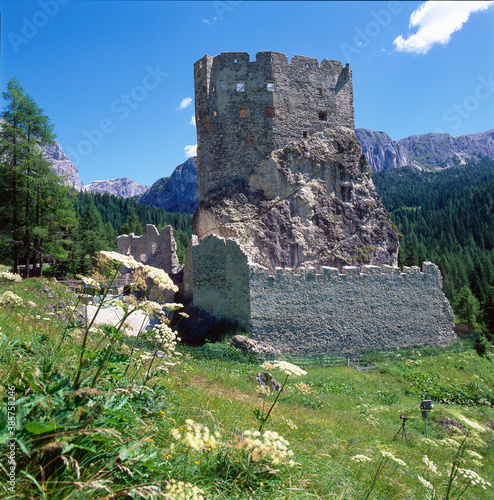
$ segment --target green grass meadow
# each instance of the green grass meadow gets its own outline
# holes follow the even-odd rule
[[[146,355],[157,347],[152,338],[141,337],[132,352],[133,340],[104,329],[88,333],[83,358],[84,330],[71,313],[79,298],[63,285],[50,280],[32,279],[0,285],[0,295],[11,289],[23,302],[0,304],[0,385],[3,409],[0,415],[1,498],[54,499],[132,498],[283,499],[494,499],[494,480],[494,359],[479,356],[467,339],[447,349],[414,349],[368,355],[378,369],[360,373],[341,362],[339,366],[327,366],[319,359],[286,360],[304,369],[308,374],[296,377],[275,369],[269,372],[286,387],[281,394],[261,389],[255,379],[265,361],[221,343],[195,348],[178,346],[161,369],[154,369]],[[423,399],[431,399],[434,405],[428,416],[428,436],[425,440],[425,423],[419,407]],[[9,477],[11,452],[15,454],[15,471]],[[401,415],[405,416],[406,441],[403,431]],[[266,418],[276,396],[278,400]]]

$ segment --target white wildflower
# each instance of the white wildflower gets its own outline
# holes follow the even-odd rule
[[[184,307],[183,304],[175,303],[166,303],[162,306],[165,308],[169,310],[174,311],[180,309]]]
[[[172,479],[167,485],[165,489],[166,493],[166,498],[172,500],[205,500],[202,494],[204,491],[195,486],[190,483],[186,483]]]
[[[151,316],[155,316],[160,314],[163,313],[162,306],[156,302],[154,301],[146,300],[142,300],[140,306],[145,312]]]
[[[351,458],[352,461],[355,461],[359,463],[371,462],[372,460],[372,459],[362,454],[358,454],[352,457]]]
[[[467,418],[462,415],[459,415],[458,419],[459,418],[465,422],[468,426],[480,432],[485,432],[486,430],[486,428],[480,424]]]
[[[22,304],[23,303],[23,299],[13,292],[11,291],[7,291],[0,295],[0,305],[9,305],[18,306]]]
[[[486,489],[486,486],[492,486],[489,482],[484,480],[479,474],[472,470],[458,468],[458,471],[463,478],[473,486],[477,485],[481,485],[483,489]]]
[[[253,462],[268,462],[272,465],[277,466],[288,460],[289,467],[296,464],[291,458],[295,454],[289,449],[290,443],[276,432],[270,431],[266,431],[262,434],[258,431],[253,431],[247,430],[237,442],[235,448],[248,451]]]
[[[403,460],[399,459],[396,457],[391,453],[387,451],[381,450],[381,453],[383,456],[391,459],[400,465],[404,466],[408,466],[407,465]]]
[[[313,392],[311,386],[305,383],[300,381],[295,384],[295,388],[300,392],[305,395],[311,394]]]
[[[164,270],[160,269],[147,265],[141,268],[146,277],[152,279],[153,283],[158,286],[162,290],[167,290],[178,291],[178,288],[173,282],[169,276]]]
[[[466,450],[466,453],[475,458],[477,458],[481,460],[483,459],[483,456],[476,452],[472,450]]]
[[[87,285],[97,288],[101,287],[100,286],[100,285],[95,279],[78,274],[78,275],[75,276],[85,283]]]
[[[0,274],[0,281],[9,281],[20,282],[22,279],[20,275],[16,273],[14,273],[7,271],[1,271]]]
[[[434,488],[432,484],[421,476],[422,475],[418,475],[418,478],[420,482],[421,482],[423,486],[429,489],[434,490]]]
[[[108,260],[127,268],[136,269],[142,267],[142,264],[137,262],[132,256],[128,255],[124,255],[114,251],[100,251],[99,253]]]
[[[295,365],[285,361],[275,361],[271,362],[265,362],[261,367],[267,370],[274,369],[280,370],[287,375],[291,375],[296,377],[306,375],[307,373],[306,371]]]
[[[186,419],[186,428],[171,429],[172,436],[175,440],[192,449],[199,451],[209,447],[210,448],[215,447],[220,436],[218,432],[214,433],[214,434],[210,432],[209,428],[199,423],[197,423],[190,419]]]
[[[422,458],[422,460],[425,464],[427,469],[428,470],[433,473],[439,476],[441,475],[433,461],[429,459],[425,454]]]

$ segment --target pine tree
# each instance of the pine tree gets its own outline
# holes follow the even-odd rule
[[[92,259],[98,251],[105,249],[107,247],[105,237],[103,225],[101,217],[96,207],[92,196],[86,196],[84,206],[80,218],[78,234],[79,248],[79,272],[85,272],[92,267]]]
[[[480,306],[479,302],[473,294],[470,288],[466,286],[464,286],[457,295],[454,305],[454,309],[457,316],[460,321],[467,324],[471,328],[477,328],[478,324],[477,322],[480,311]]]
[[[130,205],[129,214],[124,225],[120,229],[120,234],[129,234],[134,233],[135,236],[142,235],[145,231],[141,222],[140,221],[139,216],[135,207]]]
[[[0,183],[1,187],[0,216],[3,230],[2,237],[2,246],[6,251],[2,257],[10,257],[15,273],[23,259],[26,277],[30,275],[32,265],[41,267],[43,259],[43,245],[49,240],[59,248],[64,245],[69,225],[74,223],[73,214],[67,201],[67,190],[61,189],[61,180],[53,173],[50,163],[44,158],[43,149],[45,145],[54,143],[53,126],[43,111],[24,90],[17,80],[14,78],[7,83],[7,91],[2,94],[7,104],[2,114],[3,120],[0,132],[0,152],[2,160],[0,167]],[[58,219],[64,212],[65,222],[57,227],[65,231],[54,230]],[[59,237],[58,243],[54,237]]]

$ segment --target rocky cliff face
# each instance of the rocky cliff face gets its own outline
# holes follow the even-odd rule
[[[94,181],[87,185],[84,189],[93,193],[108,193],[120,197],[127,198],[141,195],[149,190],[149,186],[139,184],[131,179],[125,178],[115,179],[100,181]]]
[[[200,204],[194,216],[193,231],[201,240],[209,234],[234,239],[246,253],[250,262],[259,264],[272,270],[276,267],[312,267],[331,266],[340,268],[345,265],[382,264],[396,265],[399,242],[397,231],[393,227],[370,178],[371,170],[353,130],[341,126],[334,130],[318,133],[309,138],[293,141],[283,148],[273,151],[261,164],[253,166],[249,176],[219,187]]]
[[[46,146],[44,151],[46,159],[52,164],[53,171],[59,176],[64,177],[64,184],[74,187],[78,191],[82,190],[84,186],[79,177],[79,173],[77,167],[71,162],[69,157],[64,153],[59,143],[57,142],[53,145]]]
[[[385,132],[377,132],[364,129],[357,129],[356,133],[373,171],[387,170],[407,166],[415,166],[421,169],[434,170],[456,166],[465,165],[469,162],[476,162],[485,157],[494,158],[494,130],[473,134],[454,137],[447,134],[432,133],[407,137],[394,142]]]
[[[193,157],[177,167],[169,178],[159,179],[140,200],[141,204],[156,206],[170,212],[182,212],[192,214],[196,210],[198,203],[197,166],[197,157]]]

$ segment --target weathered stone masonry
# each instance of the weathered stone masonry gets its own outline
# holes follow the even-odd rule
[[[233,180],[247,180],[252,174],[254,169],[274,150],[281,148],[292,141],[339,126],[354,129],[353,93],[352,74],[348,64],[344,68],[339,61],[324,59],[319,66],[318,59],[295,55],[289,64],[286,54],[276,52],[257,52],[255,61],[251,61],[248,52],[227,52],[213,57],[206,55],[194,64],[195,87],[196,121],[198,136],[198,176],[199,202],[206,200],[209,193],[223,183],[227,184]]]
[[[340,274],[337,268],[322,267],[322,274],[317,274],[315,269],[301,269],[296,273],[290,269],[276,269],[276,275],[270,275],[268,270],[260,266],[247,264],[247,258],[234,241],[221,239],[211,235],[193,248],[194,266],[194,304],[210,311],[218,317],[235,321],[251,332],[253,338],[270,343],[285,353],[312,355],[330,352],[360,352],[390,348],[422,345],[443,346],[451,344],[455,339],[452,327],[454,320],[450,305],[442,291],[442,277],[436,265],[427,262],[423,264],[423,272],[417,267],[400,269],[389,266],[363,266],[363,273],[357,267],[345,267]]]
[[[385,348],[424,345],[442,346],[454,342],[452,310],[442,291],[442,279],[438,267],[426,262],[421,273],[418,267],[401,271],[395,267],[400,240],[370,178],[371,171],[354,131],[353,87],[351,68],[338,61],[295,56],[289,61],[284,53],[260,51],[253,62],[246,52],[227,52],[213,57],[206,55],[194,64],[196,119],[198,139],[198,176],[199,206],[193,218],[193,231],[197,238],[191,245],[184,274],[184,291],[195,303],[217,317],[235,321],[248,330],[255,339],[270,343],[282,352],[307,355],[329,352],[359,352]]]
[[[121,235],[117,237],[117,249],[119,253],[126,255],[131,255],[135,260],[164,270],[170,274],[177,274],[179,267],[179,261],[176,254],[177,246],[173,234],[173,230],[172,226],[165,226],[159,234],[155,226],[147,223],[145,235],[136,236],[132,233],[129,235]]]

